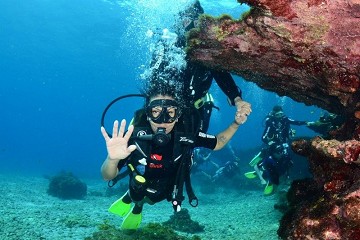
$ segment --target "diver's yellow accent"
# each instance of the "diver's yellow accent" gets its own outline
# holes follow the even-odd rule
[[[246,178],[251,179],[253,179],[257,177],[257,175],[256,171],[250,171],[252,172],[248,172],[244,174]]]
[[[136,175],[135,178],[136,181],[141,184],[144,184],[146,181],[144,177],[140,175]]]
[[[132,172],[135,170],[133,166],[131,165],[133,164],[128,164],[128,166]]]
[[[262,159],[261,152],[262,154],[261,150],[249,163],[249,165],[253,167],[259,163]]]
[[[130,211],[131,207],[131,204],[125,203],[122,200],[124,196],[122,197],[116,201],[109,207],[108,211],[111,213],[118,215],[122,217],[126,216]]]
[[[142,213],[138,214],[133,214],[135,213],[130,212],[125,218],[122,223],[121,228],[123,230],[136,230],[140,226],[142,219]]]
[[[129,126],[134,124],[134,118],[132,118],[129,124]]]
[[[204,104],[203,99],[201,98],[197,100],[194,102],[195,109],[196,108],[197,109],[201,108]]]
[[[146,180],[143,176],[139,175],[137,175],[133,166],[131,165],[133,164],[128,164],[129,169],[130,167],[131,173],[132,171],[134,176],[135,174],[134,178],[137,184],[143,184],[147,181]]]
[[[209,93],[208,92],[205,96],[195,101],[194,104],[195,108],[198,109],[202,107],[206,102],[214,102],[214,100],[211,94]]]
[[[265,194],[263,195],[271,195],[272,194],[274,190],[274,186],[268,182],[265,188],[263,193]]]

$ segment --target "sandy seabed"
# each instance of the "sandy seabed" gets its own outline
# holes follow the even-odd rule
[[[10,176],[0,175],[0,240],[36,240],[40,239],[63,240],[83,239],[91,235],[98,230],[98,226],[106,220],[111,224],[121,226],[122,218],[108,213],[107,209],[117,197],[107,197],[90,194],[83,200],[63,200],[47,195],[49,180],[41,177]],[[273,208],[276,201],[276,195],[266,197],[262,196],[262,189],[238,192],[221,189],[213,194],[196,194],[199,199],[199,206],[195,208],[190,207],[186,199],[182,205],[189,210],[192,219],[205,226],[205,232],[196,234],[202,239],[209,240],[227,239],[232,240],[278,240],[276,231],[282,214]],[[145,205],[143,213],[143,224],[151,222],[163,222],[168,220],[174,212],[169,202],[164,201],[153,206]],[[81,179],[88,185],[88,192],[105,193],[108,184],[100,179]]]

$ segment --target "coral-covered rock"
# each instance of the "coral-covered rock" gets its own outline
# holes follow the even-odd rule
[[[349,160],[358,153],[359,142],[349,141],[341,142],[334,140],[324,140],[320,138],[314,138],[308,144],[302,140],[294,142],[292,146],[294,150],[308,156],[310,169],[313,174],[313,179],[300,180],[293,183],[287,195],[289,203],[290,209],[282,218],[278,232],[279,236],[283,239],[360,239],[360,166],[353,161]]]
[[[314,138],[311,144],[314,148],[325,155],[327,157],[337,160],[341,160],[345,162],[346,163],[355,163],[360,164],[360,141],[354,140],[349,140],[341,142],[336,140],[324,140],[320,138]]]
[[[235,20],[228,16],[217,18],[201,16],[199,28],[191,31],[188,38],[188,55],[192,61],[196,61],[208,67],[229,71],[257,84],[264,89],[275,92],[281,96],[286,95],[297,101],[310,105],[316,105],[331,112],[344,116],[345,123],[329,133],[329,140],[315,138],[310,141],[302,140],[292,143],[294,151],[308,158],[313,179],[302,180],[293,184],[287,196],[290,209],[283,217],[278,233],[282,239],[360,239],[360,157],[360,17],[360,0],[336,0],[332,1],[308,0],[275,1],[271,0],[238,0],[238,2],[249,4],[252,8],[250,12],[244,15],[241,20]]]
[[[171,216],[169,220],[163,223],[164,226],[167,226],[175,230],[193,234],[196,233],[205,231],[204,230],[204,226],[201,225],[197,222],[192,220],[190,216],[189,212],[187,209],[183,208],[180,212],[176,212]]]
[[[47,192],[50,195],[63,199],[82,199],[86,196],[87,192],[87,185],[81,181],[71,173],[62,172],[57,175],[50,178],[50,180]]]
[[[240,20],[234,20],[227,16],[216,18],[205,16],[201,18],[199,29],[194,30],[190,33],[188,41],[188,53],[191,59],[210,67],[229,71],[257,84],[262,88],[275,92],[281,96],[286,95],[297,101],[310,105],[316,105],[332,112],[356,118],[360,118],[360,20],[360,2],[353,0],[321,1],[317,0],[294,0],[290,1],[256,0],[237,0],[242,3],[246,3],[252,6],[252,10]]]

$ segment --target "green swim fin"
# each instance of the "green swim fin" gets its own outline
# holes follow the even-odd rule
[[[136,214],[130,212],[125,218],[122,223],[121,228],[123,230],[136,230],[140,226],[142,219],[142,213]]]
[[[256,171],[250,171],[252,172],[248,172],[244,174],[246,178],[251,179],[253,179],[257,177],[257,175]]]
[[[108,211],[111,213],[118,215],[122,217],[126,216],[130,211],[131,209],[131,204],[129,203],[124,203],[123,200],[124,196],[119,199],[112,204],[109,208]]]
[[[268,182],[264,190],[264,195],[271,195],[272,194],[274,190],[274,186]]]
[[[250,166],[254,167],[259,162],[262,160],[261,152],[262,154],[261,150],[249,163]]]

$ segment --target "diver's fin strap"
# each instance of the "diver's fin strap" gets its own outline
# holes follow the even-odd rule
[[[183,156],[182,156],[179,164],[180,164],[178,169],[175,181],[175,183],[172,195],[172,203],[175,211],[177,211],[178,207],[176,206],[181,206],[181,204],[184,199],[183,193],[183,189],[185,182],[185,178],[186,168],[188,161],[191,161],[191,157],[189,153],[190,152],[192,148],[188,145],[183,150]]]
[[[186,147],[184,151],[184,155],[181,161],[179,169],[177,175],[176,184],[174,187],[172,202],[174,210],[179,211],[179,205],[181,209],[181,204],[184,199],[183,192],[183,190],[184,184],[186,189],[187,195],[189,199],[189,203],[192,207],[196,207],[198,204],[198,199],[195,194],[192,187],[191,182],[190,174],[191,160],[191,151],[194,149],[190,147]]]
[[[198,199],[195,194],[192,187],[190,175],[190,171],[188,168],[188,170],[185,177],[185,184],[187,195],[188,195],[189,203],[192,207],[197,207],[198,205]]]
[[[184,158],[182,158],[180,164],[176,177],[175,182],[174,188],[172,194],[172,204],[175,212],[180,211],[181,207],[181,204],[184,199],[183,193],[184,179],[184,170],[183,172],[184,166]],[[180,206],[180,210],[179,208]]]
[[[192,152],[194,148],[193,143],[191,144],[186,144],[182,150],[182,155],[180,164],[177,173],[175,181],[174,189],[172,195],[172,204],[175,212],[181,211],[181,204],[184,199],[183,191],[184,183],[186,188],[190,203],[193,207],[192,201],[196,200],[196,207],[197,205],[197,199],[192,189],[190,181],[190,169],[192,162],[191,158]],[[190,118],[189,117],[184,119],[185,133],[190,134],[195,139],[199,132],[199,125],[195,123],[195,118],[194,114],[199,114],[195,108],[191,109],[191,114],[189,114]]]
[[[185,186],[187,194],[189,200],[189,204],[193,207],[197,207],[198,203],[198,199],[195,194],[191,183],[191,173],[190,175],[191,167],[191,156],[189,156],[190,158],[187,163],[186,165],[185,163],[184,176]],[[193,151],[193,150],[194,149],[190,150]]]

